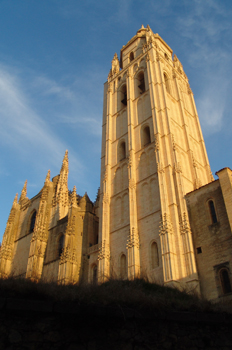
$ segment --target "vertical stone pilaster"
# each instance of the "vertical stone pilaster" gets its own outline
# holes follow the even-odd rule
[[[160,237],[161,241],[162,259],[164,275],[164,283],[169,282],[175,280],[176,280],[176,269],[177,267],[175,263],[176,261],[176,255],[174,251],[173,240],[173,229],[171,221],[169,216],[166,212],[165,214],[161,215],[160,226]]]
[[[30,246],[27,268],[26,274],[26,278],[30,278],[30,279],[35,281],[39,281],[41,277],[43,268],[44,257],[46,249],[48,237],[48,231],[50,220],[52,202],[53,192],[53,184],[50,180],[50,170],[49,170],[42,190],[40,202],[38,212],[36,219],[34,230]]]
[[[128,258],[128,275],[129,279],[133,279],[140,276],[140,254],[139,235],[138,228],[137,209],[136,186],[136,176],[135,159],[135,155],[134,124],[133,116],[132,93],[132,88],[131,86],[132,82],[132,78],[130,73],[130,69],[128,69],[127,74],[127,110],[128,132],[128,145],[129,153],[128,168],[129,190],[129,205],[130,227],[129,234],[127,242]]]
[[[64,247],[60,259],[59,266],[58,279],[58,283],[63,284],[73,284],[79,282],[80,278],[82,250],[82,239],[77,246],[76,227],[77,225],[76,220],[78,213],[79,208],[77,204],[76,197],[76,188],[74,185],[73,191],[71,197],[71,201],[69,213],[68,218],[68,222],[65,234],[64,235]],[[81,250],[78,255],[77,249]]]
[[[99,267],[98,278],[98,282],[101,283],[105,282],[110,276],[110,247],[108,243],[104,240],[101,245],[100,250],[98,257]]]
[[[8,277],[11,273],[11,267],[13,255],[14,246],[14,242],[16,235],[18,227],[18,224],[20,212],[20,206],[18,202],[18,194],[16,194],[7,223],[5,232],[3,238],[2,244],[0,252],[0,277],[3,278]]]
[[[186,270],[186,276],[190,276],[197,273],[195,258],[192,240],[192,235],[188,217],[188,216],[185,211],[180,218],[180,231],[182,240],[182,244],[184,249],[184,255]]]
[[[219,180],[222,192],[228,218],[231,230],[232,233],[232,172],[230,168],[223,168],[223,169],[217,172],[216,174],[219,178]]]
[[[112,114],[112,87],[110,82],[108,86],[107,97],[107,106],[106,129],[106,134],[105,157],[105,170],[103,182],[102,205],[102,215],[101,219],[102,221],[101,226],[102,230],[101,235],[101,247],[98,259],[98,281],[103,282],[109,278],[110,274],[110,209],[111,187],[111,156],[112,158],[111,150],[111,146],[112,136],[111,138],[112,130],[112,120],[111,122]]]

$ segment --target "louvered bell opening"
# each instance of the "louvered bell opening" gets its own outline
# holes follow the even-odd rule
[[[127,96],[125,93],[124,96],[123,100],[121,100],[122,104],[126,106],[127,106]]]
[[[140,94],[144,93],[145,91],[145,85],[144,80],[143,78],[140,82],[140,86],[139,84],[138,86],[141,91]]]

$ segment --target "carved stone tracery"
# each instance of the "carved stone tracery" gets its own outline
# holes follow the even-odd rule
[[[99,260],[108,259],[109,261],[110,257],[110,249],[108,243],[107,245],[105,239],[102,243],[101,248],[100,246],[100,251],[98,257],[98,262]]]
[[[139,249],[140,247],[140,242],[138,232],[137,233],[134,227],[132,227],[132,231],[131,233],[129,232],[128,236],[126,249],[129,249],[135,247]]]
[[[165,214],[161,215],[159,229],[160,235],[171,234],[173,234],[173,229],[170,217],[167,213],[163,213]]]

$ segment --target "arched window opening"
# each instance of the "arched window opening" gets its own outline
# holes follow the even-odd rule
[[[150,130],[149,126],[146,126],[143,130],[143,146],[145,146],[151,143]]]
[[[134,60],[134,55],[133,50],[130,54],[130,62]]]
[[[125,142],[121,142],[120,146],[119,147],[119,159],[120,161],[126,158],[126,146]]]
[[[141,72],[138,77],[138,86],[140,94],[143,94],[145,91],[145,87],[144,74],[145,73]]]
[[[224,268],[220,272],[220,278],[222,289],[223,294],[226,294],[231,292],[232,291],[231,288],[230,278],[229,277],[228,270]]]
[[[62,253],[64,248],[64,244],[65,238],[63,234],[62,233],[59,239],[58,246],[58,257],[60,257]]]
[[[164,75],[164,79],[166,90],[170,95],[170,87],[167,75],[165,73]]]
[[[158,248],[156,241],[155,243],[154,241],[151,245],[151,268],[153,269],[159,266]]]
[[[121,99],[122,97],[121,102],[124,106],[127,106],[127,92],[126,85],[125,83],[121,89]]]
[[[92,280],[93,284],[97,284],[98,280],[97,271],[97,267],[95,264],[92,269]]]
[[[211,218],[212,223],[216,223],[218,222],[215,208],[214,203],[211,199],[208,203],[210,212]]]
[[[29,233],[32,233],[34,230],[36,218],[36,213],[37,215],[36,211],[34,211],[31,217],[30,226]]]
[[[122,254],[120,258],[120,275],[121,279],[125,279],[127,276],[126,258],[125,254]]]

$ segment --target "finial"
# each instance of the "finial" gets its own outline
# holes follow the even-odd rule
[[[141,27],[137,32],[137,34],[145,34],[146,30],[144,27],[143,23]]]
[[[119,61],[118,58],[117,53],[115,53],[113,59],[111,63],[112,63],[111,73],[113,74],[113,75],[118,73],[120,69]]]
[[[96,197],[95,202],[96,203],[99,201],[100,197],[100,188],[99,186]]]
[[[147,24],[147,29],[150,30],[151,30],[150,26],[148,25]]]
[[[73,190],[71,197],[71,202],[72,206],[77,206],[76,193],[76,185],[75,187],[74,185]]]
[[[18,203],[18,193],[16,193],[13,203],[13,207],[14,206]]]
[[[86,191],[84,195],[84,196],[81,198],[87,202],[91,201],[90,200],[88,195]]]
[[[48,172],[46,176],[45,182],[46,184],[50,182],[50,170],[48,170]]]
[[[27,179],[24,184],[23,188],[21,192],[21,195],[19,200],[21,201],[26,198],[27,192]]]

